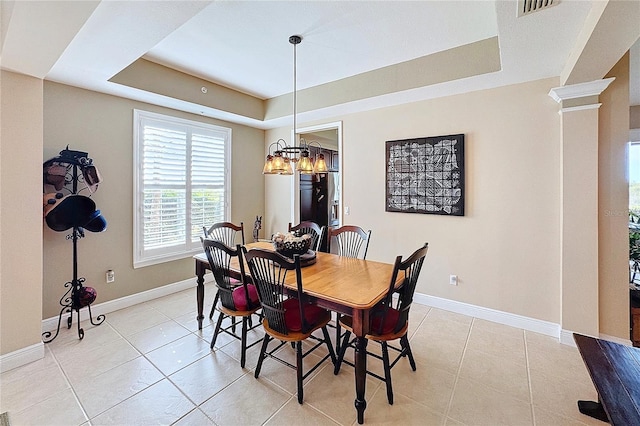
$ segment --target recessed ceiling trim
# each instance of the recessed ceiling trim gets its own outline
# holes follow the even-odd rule
[[[247,117],[251,119],[260,120],[264,119],[264,101],[260,99],[190,75],[141,58],[130,65],[111,78],[109,82],[115,83],[203,106]]]
[[[326,108],[350,102],[418,88],[499,71],[502,69],[498,36],[486,39],[408,61],[298,91],[298,111],[303,112]],[[265,121],[290,115],[291,93],[268,99],[265,103]]]

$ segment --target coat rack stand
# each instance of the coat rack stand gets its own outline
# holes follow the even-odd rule
[[[66,239],[72,241],[73,254],[73,276],[72,280],[65,283],[64,286],[67,290],[61,298],[59,303],[62,307],[59,314],[58,322],[55,334],[51,331],[44,332],[42,335],[44,343],[48,343],[54,340],[59,334],[62,318],[65,313],[69,313],[67,320],[67,328],[70,329],[73,322],[74,311],[76,312],[77,320],[78,336],[81,341],[84,336],[84,331],[80,324],[80,311],[83,307],[87,308],[91,324],[95,326],[102,324],[105,319],[105,315],[100,315],[93,319],[90,306],[95,298],[95,290],[88,287],[84,287],[85,278],[78,276],[78,240],[84,237],[84,228],[76,224],[72,229],[72,233],[66,236]],[[83,167],[91,165],[92,160],[88,158],[85,153],[66,149],[61,152],[61,156],[49,161],[71,165],[70,180],[64,180],[72,184],[72,189],[71,194],[78,194],[78,182],[84,182],[85,177],[78,171]],[[93,298],[86,299],[86,293],[90,288],[93,292]],[[106,221],[104,226],[95,232],[101,232],[106,226]],[[79,154],[84,154],[86,156],[79,156]],[[98,216],[100,211],[96,211]]]

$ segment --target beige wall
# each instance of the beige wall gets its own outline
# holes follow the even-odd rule
[[[640,105],[638,105],[630,107],[630,118],[629,116],[630,122],[630,129],[640,129]]]
[[[597,189],[598,181],[598,126],[599,108],[593,104],[596,100],[589,98],[583,106],[566,108],[565,101],[562,102],[561,122],[561,229],[560,233],[561,249],[560,259],[561,265],[561,329],[594,336],[599,335],[598,308],[598,193]]]
[[[417,292],[486,307],[560,324],[559,220],[560,204],[560,138],[558,106],[547,94],[551,88],[560,85],[557,78],[397,106],[330,119],[325,122],[343,121],[343,140],[344,206],[351,208],[351,214],[344,217],[344,224],[356,224],[373,230],[368,258],[391,262],[397,254],[407,255],[427,240],[431,246]],[[384,212],[385,141],[406,138],[443,135],[465,133],[466,181],[466,212],[464,217],[394,213]],[[283,191],[285,177],[274,176],[266,179],[266,216],[273,220],[266,231],[273,232],[281,229],[284,217],[289,217],[290,204],[280,196],[275,203],[268,194]],[[271,141],[287,135],[288,128],[267,131],[266,140]],[[448,285],[449,274],[459,275],[459,286]],[[304,126],[319,123],[300,123]]]
[[[42,296],[42,197],[40,191],[42,187],[42,166],[43,112],[42,99],[43,85],[41,80],[1,70],[0,75],[1,118],[0,123],[0,236],[0,356],[41,342]]]
[[[264,235],[267,237],[276,232],[285,232],[288,228],[288,223],[294,221],[292,213],[291,200],[291,192],[294,188],[296,176],[265,175],[265,216],[263,219],[263,227]],[[266,146],[263,161],[269,146],[273,142],[282,139],[286,141],[290,144],[292,139],[292,129],[290,127],[267,130],[265,133]],[[269,153],[273,154],[273,147]]]
[[[626,169],[629,132],[629,59],[628,52],[606,76],[616,78],[600,97],[602,105],[599,113],[598,184],[599,274],[599,321],[601,333],[629,339],[628,243],[628,217],[629,195]]]
[[[140,109],[223,126],[232,127],[232,179],[231,220],[237,223],[243,221],[245,225],[245,236],[251,239],[254,217],[263,214],[264,207],[262,165],[263,161],[262,150],[264,131],[107,95],[50,82],[44,82],[44,158],[48,159],[53,157],[68,144],[70,148],[88,152],[101,173],[103,180],[98,190],[92,197],[108,223],[107,231],[100,233],[86,232],[86,237],[78,241],[78,275],[86,278],[86,285],[96,288],[98,297],[95,303],[100,303],[194,277],[194,264],[191,258],[136,269],[132,267],[133,193],[132,183],[133,169],[133,109]],[[72,245],[65,237],[66,233],[53,231],[45,227],[42,253],[44,266],[43,295],[43,318],[55,317],[60,309],[58,301],[63,291],[63,284],[72,278]],[[105,272],[108,268],[115,270],[116,280],[113,284],[105,284]]]

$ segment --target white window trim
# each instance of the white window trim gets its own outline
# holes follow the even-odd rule
[[[140,163],[142,159],[141,151],[142,147],[142,127],[139,120],[146,118],[160,120],[179,125],[218,131],[226,133],[224,166],[225,194],[224,215],[226,221],[231,219],[231,173],[232,129],[205,123],[183,119],[147,111],[134,109],[133,114],[133,220],[133,267],[138,268],[191,257],[203,251],[199,246],[179,253],[151,255],[143,256],[142,238],[143,194],[141,190],[141,170]]]

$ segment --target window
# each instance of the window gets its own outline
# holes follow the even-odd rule
[[[203,226],[208,227],[216,222],[226,221],[229,216],[230,185],[228,172],[230,155],[231,129],[138,110],[134,110],[134,267],[141,267],[191,256],[201,250],[200,238]]]

